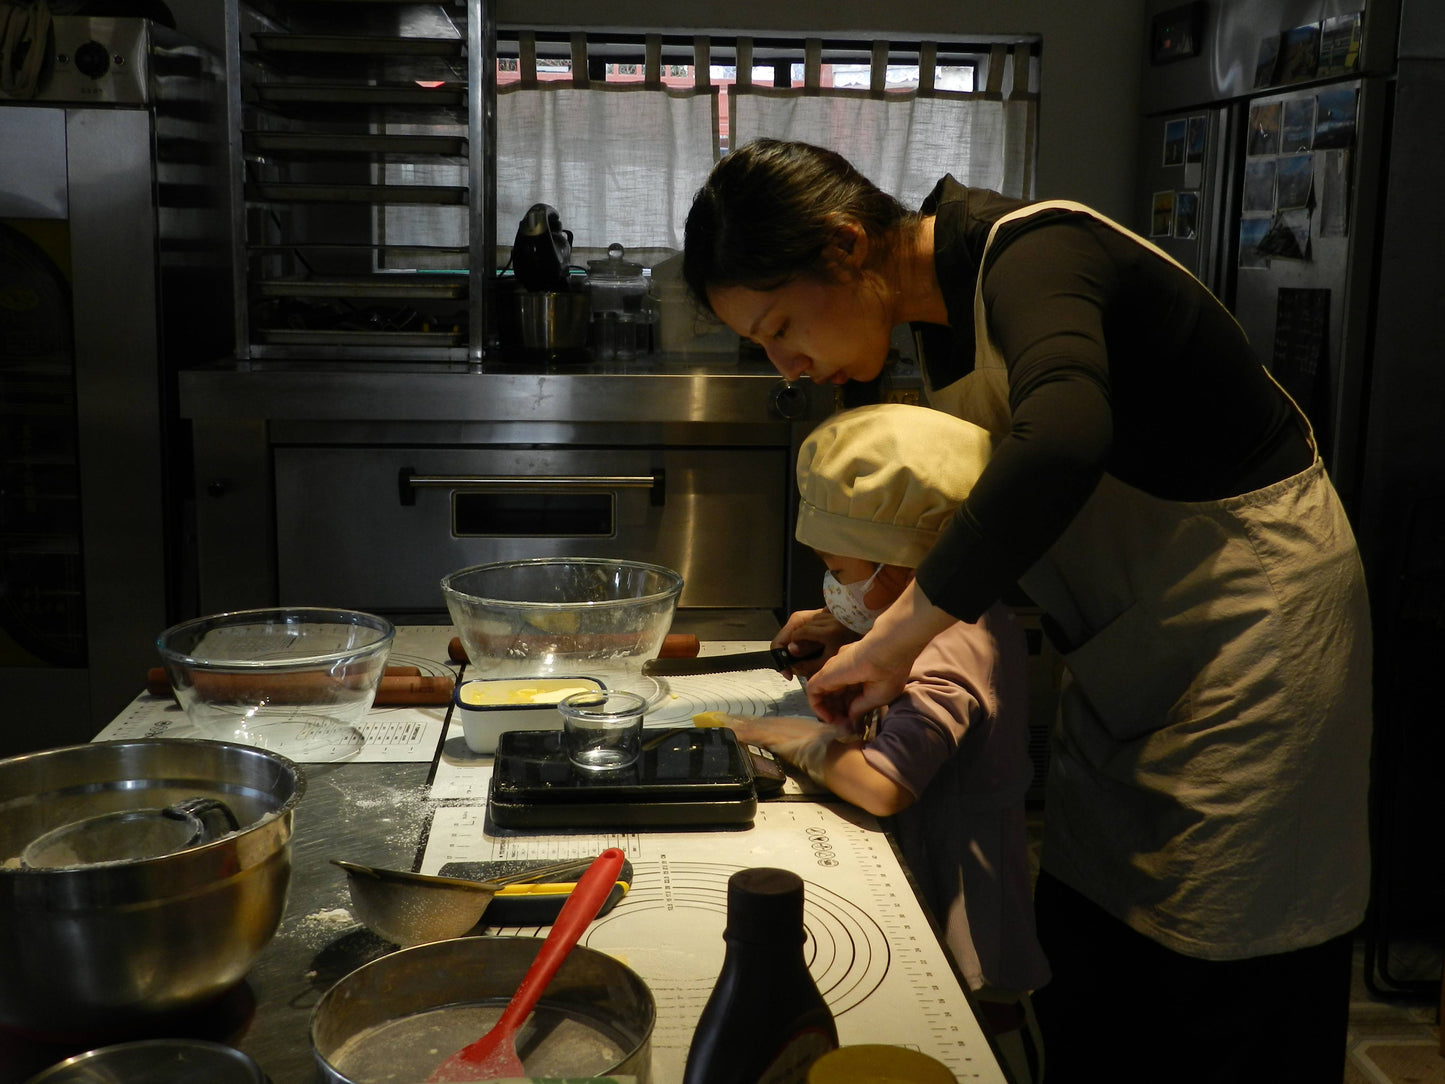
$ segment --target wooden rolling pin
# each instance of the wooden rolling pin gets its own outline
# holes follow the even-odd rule
[[[691,634],[675,634],[669,633],[665,637],[656,657],[661,658],[692,658],[698,655],[700,648],[699,637]],[[466,650],[459,637],[452,637],[448,646],[448,656],[451,661],[464,664],[470,661]]]
[[[431,677],[421,675],[418,666],[388,666],[381,678],[373,703],[380,706],[421,705],[444,705],[450,702],[455,685],[455,678],[450,675]],[[148,670],[146,690],[154,695],[170,695],[172,690],[166,671],[160,667]],[[251,680],[243,675],[208,675],[197,675],[200,680],[214,683],[223,682],[242,687]],[[293,675],[300,683],[317,685],[319,692],[327,685],[312,675]]]

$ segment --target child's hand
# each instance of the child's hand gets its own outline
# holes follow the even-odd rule
[[[807,677],[812,675],[837,653],[840,646],[857,639],[857,635],[839,622],[827,608],[817,610],[799,611],[792,614],[771,643],[772,647],[787,646],[791,654],[807,653],[820,644],[823,648],[822,654],[808,660],[799,660],[790,670],[783,673],[784,678],[798,676]]]
[[[824,785],[824,765],[828,747],[835,741],[850,742],[858,738],[848,727],[836,727],[803,717],[771,717],[737,716],[719,712],[707,712],[693,718],[697,725],[726,726],[733,730],[740,742],[766,748],[803,770],[820,785]]]

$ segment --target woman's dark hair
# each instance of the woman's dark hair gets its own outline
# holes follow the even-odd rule
[[[839,154],[807,143],[761,138],[730,153],[719,162],[695,196],[685,224],[683,277],[693,298],[709,312],[708,287],[741,285],[766,291],[798,277],[826,275],[823,254],[835,236],[840,215],[861,225],[874,245],[886,246],[897,227],[912,216],[898,200],[879,189]]]

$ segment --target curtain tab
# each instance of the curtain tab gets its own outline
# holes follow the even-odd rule
[[[644,84],[653,87],[658,87],[662,85],[661,71],[661,34],[646,34],[644,40]]]
[[[573,87],[584,88],[589,86],[587,46],[585,33],[571,33],[570,40]]]
[[[1029,98],[1035,91],[1031,84],[1032,76],[1032,47],[1027,44],[1014,45],[1012,56],[1013,66],[1010,99]]]
[[[521,86],[535,87],[537,83],[537,70],[536,35],[535,31],[521,31],[518,36],[519,62],[519,73]]]
[[[694,56],[695,88],[699,90],[709,89],[710,85],[710,39],[705,36],[694,37]]]
[[[987,93],[991,96],[1001,97],[1003,81],[1007,57],[1007,46],[1001,43],[991,46],[987,82]]]
[[[736,66],[735,85],[741,87],[750,87],[752,83],[753,51],[753,39],[749,37],[739,37],[736,41],[735,48]]]
[[[806,38],[805,42],[804,59],[804,79],[803,86],[806,91],[816,92],[821,89],[822,42],[821,38]]]
[[[870,71],[870,95],[876,98],[882,98],[887,88],[887,73],[889,57],[889,42],[874,40],[871,46]]]
[[[937,44],[933,42],[921,42],[919,47],[918,66],[919,70],[918,83],[918,95],[923,96],[933,95],[935,89],[937,58]]]

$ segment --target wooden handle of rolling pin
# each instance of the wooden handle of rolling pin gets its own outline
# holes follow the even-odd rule
[[[373,703],[380,706],[415,705],[444,705],[450,702],[455,685],[455,679],[450,675],[431,677],[421,677],[419,667],[388,666],[379,684]],[[153,668],[148,671],[146,691],[154,695],[171,695],[172,689],[164,668]]]
[[[699,638],[692,634],[675,634],[669,633],[665,637],[656,657],[661,658],[694,658],[699,654],[700,648]],[[448,657],[453,662],[465,664],[469,662],[468,654],[459,637],[452,637],[448,646]]]

